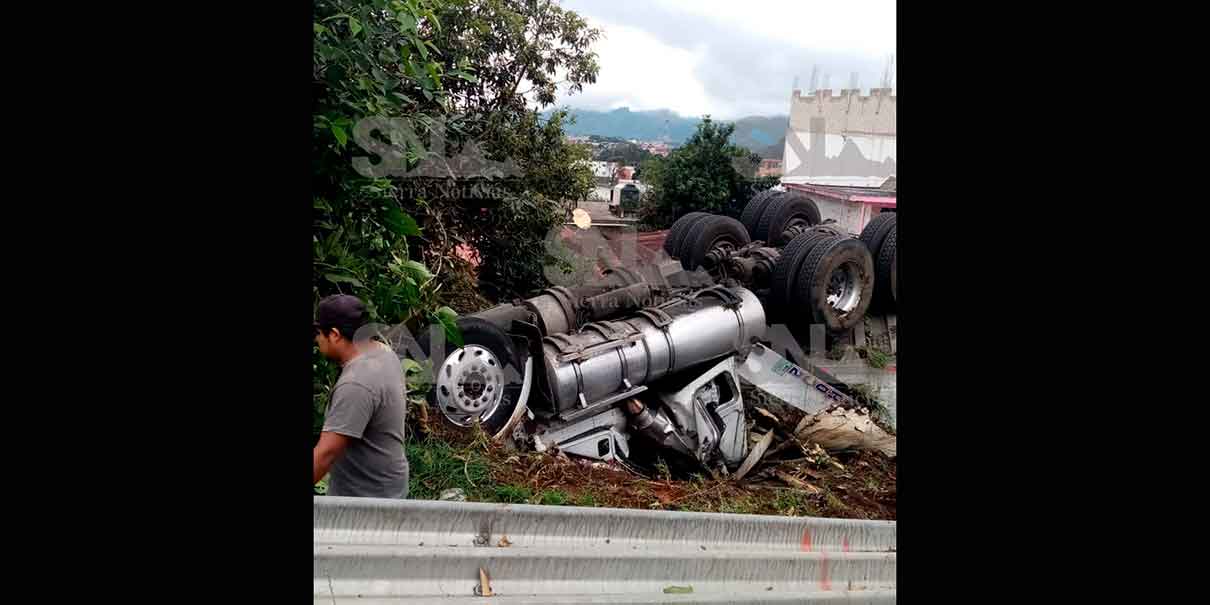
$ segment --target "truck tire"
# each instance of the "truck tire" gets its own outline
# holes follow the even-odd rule
[[[758,193],[749,201],[741,215],[740,220],[753,239],[755,239],[755,231],[758,223],[765,209],[771,201],[784,192],[770,189]]]
[[[796,237],[782,250],[775,263],[770,283],[772,306],[781,306],[788,309],[793,307],[793,294],[795,290],[795,282],[802,265],[813,247],[820,242],[836,235],[817,231],[804,233]]]
[[[456,319],[463,338],[464,347],[456,348],[451,344],[447,344],[448,356],[432,350],[428,330],[416,342],[433,363],[434,382],[427,395],[429,406],[445,424],[464,430],[471,424],[457,422],[450,416],[457,416],[460,410],[454,407],[452,398],[456,397],[460,388],[473,395],[486,395],[498,388],[503,393],[493,407],[488,402],[489,408],[480,419],[481,428],[490,436],[505,426],[515,410],[522,389],[523,367],[511,339],[502,329],[484,319],[465,315]],[[459,374],[465,372],[474,383],[459,382]],[[479,358],[486,357],[486,363],[477,362],[477,352]],[[484,349],[492,355],[483,355]],[[444,388],[442,395],[437,394]]]
[[[874,297],[873,304],[880,310],[888,310],[894,308],[896,301],[896,236],[897,230],[893,228],[881,244],[876,264],[876,278],[874,286]]]
[[[881,244],[887,235],[894,227],[896,219],[896,213],[880,213],[869,221],[860,234],[859,238],[867,247],[872,257],[877,258]]]
[[[821,221],[820,213],[816,203],[800,192],[786,192],[785,194],[770,202],[763,212],[756,229],[752,236],[754,240],[764,241],[771,246],[782,246],[785,242],[783,236],[784,231],[797,222],[809,226],[818,225]]]
[[[805,308],[814,322],[824,324],[827,330],[833,332],[842,332],[853,328],[864,316],[870,304],[874,277],[873,260],[866,246],[858,239],[833,237],[824,240],[814,246],[801,267],[795,286],[795,304]]]
[[[682,265],[686,270],[692,271],[700,267],[710,251],[719,246],[725,246],[735,250],[751,242],[747,231],[739,221],[731,217],[712,215],[695,223],[680,248]]]
[[[678,257],[678,251],[680,246],[689,230],[695,223],[710,214],[703,212],[690,212],[677,219],[672,226],[664,241],[663,248],[668,255],[675,258]]]

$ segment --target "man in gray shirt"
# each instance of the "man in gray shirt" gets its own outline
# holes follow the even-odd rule
[[[363,302],[350,295],[334,295],[320,301],[314,328],[316,341],[322,354],[342,365],[342,372],[332,392],[320,440],[314,449],[313,477],[315,484],[329,474],[328,494],[334,496],[372,497],[401,499],[407,497],[409,469],[404,447],[404,427],[406,410],[405,387],[400,360],[391,349],[358,333],[369,319]]]

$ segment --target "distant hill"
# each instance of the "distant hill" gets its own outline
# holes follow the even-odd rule
[[[575,122],[564,127],[567,134],[573,136],[596,135],[600,136],[653,141],[668,139],[669,143],[676,145],[685,141],[695,130],[700,118],[682,116],[669,110],[632,111],[627,108],[620,108],[609,112],[573,108],[570,113],[574,116]],[[734,142],[765,157],[781,157],[781,150],[784,145],[784,135],[788,125],[788,115],[775,116],[751,116],[734,120],[736,128],[733,138]],[[775,147],[777,151],[772,155],[766,155]]]

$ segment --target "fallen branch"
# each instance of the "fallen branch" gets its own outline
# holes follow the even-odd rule
[[[774,471],[775,476],[788,484],[792,486],[809,492],[813,494],[820,493],[820,489],[806,482],[780,470]]]
[[[798,436],[812,422],[814,417],[811,415],[804,415],[795,428],[793,432],[786,441],[781,443],[768,454],[771,457],[791,446],[797,444],[801,445]]]
[[[808,439],[829,452],[856,450],[877,450],[893,458],[896,454],[896,438],[879,427],[869,415],[856,410],[841,408],[834,408],[811,416],[814,421],[795,432],[795,436],[802,439]],[[833,463],[842,470],[843,466]]]

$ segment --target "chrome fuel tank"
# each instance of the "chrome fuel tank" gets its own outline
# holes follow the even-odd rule
[[[764,336],[766,328],[764,309],[754,293],[744,288],[715,286],[639,311],[627,319],[589,323],[576,333],[547,335],[543,340],[545,371],[556,413],[564,415],[625,394],[683,369],[731,354]]]

